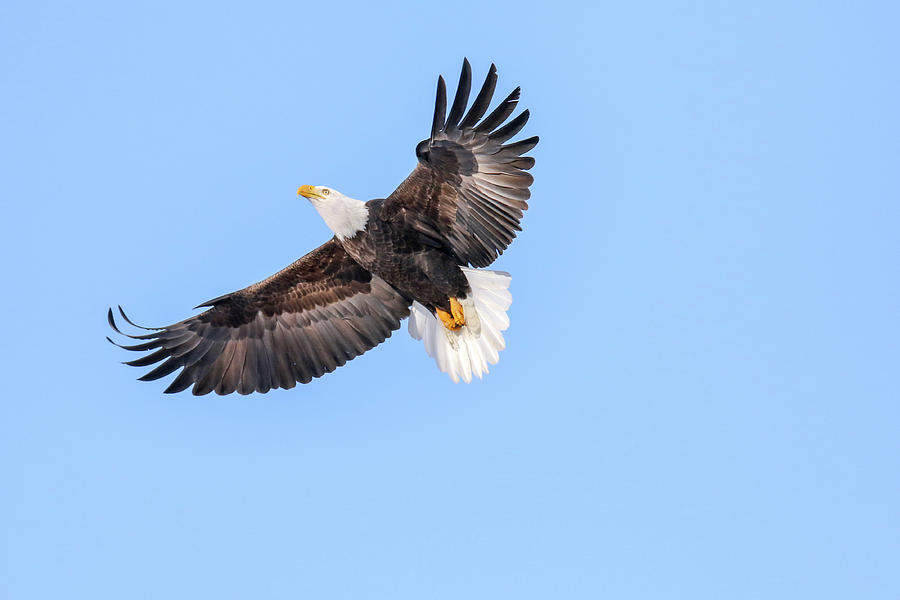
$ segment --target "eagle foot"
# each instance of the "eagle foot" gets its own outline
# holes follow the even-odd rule
[[[452,297],[449,299],[450,303],[451,312],[449,313],[439,308],[435,311],[446,329],[453,331],[457,330],[466,324],[463,308],[460,302],[455,298]]]

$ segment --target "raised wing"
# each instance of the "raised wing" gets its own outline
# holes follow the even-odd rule
[[[382,342],[399,328],[401,319],[408,316],[410,301],[389,285],[363,268],[350,258],[336,240],[332,239],[268,279],[201,305],[213,307],[203,313],[164,328],[141,328],[151,332],[143,335],[128,335],[121,332],[114,320],[112,309],[108,314],[109,323],[116,332],[144,342],[133,345],[118,345],[128,350],[153,352],[125,364],[145,366],[163,362],[139,380],[155,380],[182,369],[165,391],[171,393],[182,391],[193,385],[193,395],[263,392],[275,388],[290,388],[331,371]],[[129,320],[120,307],[119,312],[129,324],[139,327]]]
[[[503,145],[521,130],[529,118],[529,111],[525,111],[504,125],[516,106],[520,91],[518,87],[485,118],[497,81],[496,67],[492,65],[481,89],[467,114],[463,117],[471,86],[471,67],[465,59],[453,104],[445,120],[447,100],[444,79],[439,77],[431,136],[417,145],[416,152],[419,164],[409,176],[385,201],[380,215],[382,219],[402,223],[426,238],[446,247],[455,254],[462,264],[468,263],[475,267],[487,267],[506,249],[521,228],[519,224],[527,205],[533,178],[527,171],[534,165],[534,159],[522,155],[534,148],[539,138],[533,137],[510,144]]]

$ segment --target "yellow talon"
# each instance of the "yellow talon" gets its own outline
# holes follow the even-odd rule
[[[456,298],[450,297],[451,312],[457,326],[460,327],[466,324],[465,315],[461,304]]]
[[[463,308],[460,302],[455,298],[451,297],[450,299],[451,314],[439,308],[435,310],[442,323],[448,330],[454,331],[460,328],[466,324]]]
[[[455,321],[451,314],[439,308],[435,310],[438,317],[439,317],[445,328],[451,331],[457,329]]]

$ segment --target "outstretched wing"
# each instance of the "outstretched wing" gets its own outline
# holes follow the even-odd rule
[[[336,240],[332,239],[276,274],[261,282],[202,304],[213,307],[200,314],[164,328],[142,328],[152,333],[127,336],[144,342],[120,347],[135,351],[153,351],[145,357],[125,363],[134,366],[147,366],[164,361],[140,380],[155,380],[182,369],[165,392],[180,392],[193,385],[193,394],[200,395],[214,391],[218,394],[264,392],[274,388],[290,388],[331,371],[382,342],[399,328],[401,319],[408,316],[410,301],[388,284],[353,261]],[[111,309],[108,316],[111,327],[124,336],[117,326]],[[136,327],[120,309],[122,317]]]
[[[518,87],[488,116],[482,119],[488,108],[497,82],[496,67],[492,65],[483,85],[467,114],[463,117],[471,86],[471,66],[464,60],[458,88],[448,116],[444,117],[447,103],[444,79],[439,77],[431,137],[417,145],[416,152],[419,163],[411,174],[384,202],[380,215],[382,219],[404,224],[432,242],[446,247],[455,254],[462,264],[468,263],[475,267],[487,267],[506,249],[521,228],[519,224],[527,205],[533,178],[527,171],[534,165],[534,158],[523,156],[539,142],[536,136],[510,144],[503,145],[521,130],[529,118],[527,110],[503,125],[516,106],[520,91]]]

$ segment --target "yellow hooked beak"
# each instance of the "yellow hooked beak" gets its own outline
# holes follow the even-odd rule
[[[308,198],[308,199],[313,198],[324,199],[324,196],[315,190],[315,186],[307,185],[303,185],[298,188],[297,194],[299,195]]]

